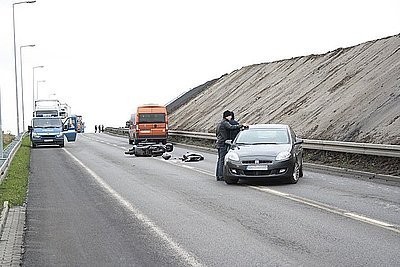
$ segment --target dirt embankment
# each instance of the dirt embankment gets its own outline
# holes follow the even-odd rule
[[[368,42],[348,48],[342,48],[320,55],[312,55],[244,67],[220,78],[179,107],[175,107],[173,112],[169,115],[169,125],[171,129],[207,132],[214,132],[216,124],[221,118],[222,112],[227,109],[234,111],[237,119],[250,124],[259,123],[283,123],[291,125],[300,137],[311,139],[324,139],[329,140],[394,144],[400,144],[400,34],[394,36]]]

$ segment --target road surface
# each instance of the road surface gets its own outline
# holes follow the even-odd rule
[[[142,158],[124,155],[124,151],[131,147],[126,138],[97,134],[80,134],[76,143],[67,143],[65,148],[40,148],[32,150],[30,183],[28,197],[24,265],[29,266],[60,265],[85,265],[186,266],[360,266],[400,266],[400,191],[398,187],[305,170],[303,178],[295,185],[262,182],[252,183],[246,182],[231,186],[215,181],[214,175],[216,155],[210,152],[198,151],[205,156],[205,161],[184,163],[178,158],[187,152],[196,152],[193,148],[175,147],[172,158],[167,161],[161,158]]]

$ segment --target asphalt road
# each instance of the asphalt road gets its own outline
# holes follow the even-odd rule
[[[179,266],[183,265],[200,266],[278,266],[286,265],[331,266],[400,266],[400,187],[392,186],[305,170],[303,178],[295,185],[259,182],[245,182],[232,186],[214,180],[216,154],[200,151],[206,158],[201,162],[182,163],[178,158],[185,153],[194,149],[176,147],[170,160],[159,158],[142,158],[124,155],[124,151],[131,147],[126,139],[102,134],[82,134],[76,143],[68,143],[65,148],[40,148],[32,150],[31,163],[31,173],[28,196],[24,264],[28,266],[61,265],[94,265]]]

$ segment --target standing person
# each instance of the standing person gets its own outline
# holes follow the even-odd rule
[[[228,149],[228,145],[224,142],[229,139],[229,135],[231,130],[239,129],[240,130],[241,125],[232,125],[228,122],[232,119],[232,113],[228,110],[227,110],[223,112],[223,118],[221,122],[217,125],[216,132],[217,141],[216,142],[216,146],[218,150],[218,158],[216,170],[216,180],[219,181],[223,181],[223,169],[225,154],[226,156]]]
[[[95,125],[95,133],[97,133],[97,129],[98,129],[97,125]]]
[[[104,132],[104,125],[102,125],[101,128],[102,132]]]
[[[229,140],[234,140],[239,132],[240,132],[240,129],[233,129],[235,130],[230,130]],[[231,118],[229,122],[232,125],[239,125],[239,122],[235,120],[234,115],[233,111],[232,113],[231,111]]]

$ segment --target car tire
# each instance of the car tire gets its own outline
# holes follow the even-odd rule
[[[32,148],[36,148],[38,146],[36,144],[32,143]]]
[[[298,182],[300,175],[300,171],[301,167],[300,167],[298,162],[297,161],[296,159],[294,166],[294,169],[292,174],[288,179],[289,183],[294,184],[296,184]]]
[[[238,178],[232,178],[224,177],[224,180],[226,184],[230,185],[237,184],[239,180]]]
[[[303,165],[301,165],[299,172],[299,177],[303,177]]]
[[[130,139],[129,140],[129,144],[133,145],[134,141]]]
[[[64,147],[64,143],[63,143],[59,145],[61,149],[62,148]]]

